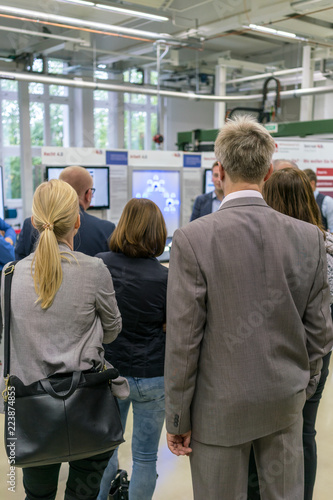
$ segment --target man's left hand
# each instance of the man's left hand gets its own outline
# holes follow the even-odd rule
[[[184,456],[184,455],[188,456],[193,450],[189,447],[191,438],[191,431],[187,431],[189,432],[183,434],[177,435],[171,434],[167,432],[167,441],[168,447],[172,453],[178,456]]]

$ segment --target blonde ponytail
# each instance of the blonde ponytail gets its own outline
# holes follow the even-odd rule
[[[38,297],[37,302],[41,302],[42,309],[48,309],[52,304],[55,296],[62,282],[62,272],[61,259],[70,260],[60,253],[58,244],[74,227],[79,211],[79,205],[77,193],[68,183],[60,180],[52,180],[40,185],[34,194],[32,211],[34,224],[40,234],[38,244],[32,261],[31,270],[34,281],[35,290]]]

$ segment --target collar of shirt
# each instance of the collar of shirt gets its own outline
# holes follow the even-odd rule
[[[222,207],[227,201],[228,201],[239,198],[251,197],[252,198],[254,197],[263,199],[262,194],[259,192],[255,190],[241,190],[229,194],[224,198],[221,204]]]
[[[314,194],[315,199],[316,199],[319,193],[318,189],[315,189]]]

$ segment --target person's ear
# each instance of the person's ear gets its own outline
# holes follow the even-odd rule
[[[35,225],[33,216],[31,216],[31,222],[34,228],[36,228],[36,225]]]
[[[225,177],[225,171],[220,161],[216,162],[218,163],[220,177],[220,181],[223,181]]]
[[[77,230],[80,228],[81,223],[80,218],[80,214],[78,214],[77,217],[74,228]]]
[[[88,189],[85,194],[85,200],[87,204],[88,202],[89,206],[88,204],[89,207],[91,201],[92,195],[91,189]]]
[[[273,164],[271,162],[270,167],[265,177],[264,178],[264,182],[265,182],[269,179],[272,174],[274,170],[273,168]]]

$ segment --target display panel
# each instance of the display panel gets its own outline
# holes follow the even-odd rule
[[[172,236],[174,232],[180,225],[180,172],[171,170],[138,170],[136,169],[132,171],[132,198],[147,198],[155,202],[159,207],[164,217],[166,224],[168,236]]]
[[[4,209],[4,198],[3,179],[3,169],[1,165],[0,168],[0,218],[4,219],[5,218]]]
[[[103,209],[110,208],[110,201],[109,178],[109,167],[83,167],[88,170],[93,179],[93,186],[96,190],[92,197],[91,203],[89,209]],[[57,179],[59,178],[60,172],[66,167],[55,167],[46,167],[46,180]]]
[[[214,191],[215,188],[212,179],[212,170],[210,167],[209,169],[205,169],[204,176],[204,180],[203,193],[208,193]]]

